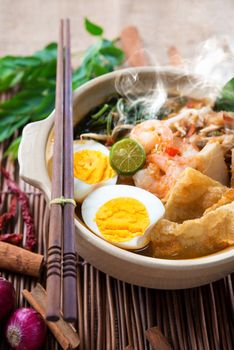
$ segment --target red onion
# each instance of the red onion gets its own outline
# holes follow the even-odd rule
[[[5,333],[7,340],[11,347],[16,350],[36,350],[40,349],[44,342],[46,333],[46,326],[44,321],[40,314],[31,308],[19,308],[11,315],[8,321],[6,326]]]
[[[15,305],[15,291],[12,283],[1,277],[0,278],[0,321],[2,321],[5,317],[9,315],[10,312],[14,309]]]

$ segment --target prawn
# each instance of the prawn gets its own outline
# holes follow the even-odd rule
[[[172,160],[170,156],[163,154],[155,154],[147,155],[147,160],[146,167],[138,172],[133,176],[134,184],[138,187],[140,187],[154,194],[161,199],[165,200],[171,188],[180,174],[182,172],[188,167],[197,168],[198,162],[198,158],[195,156],[181,157],[177,157]]]
[[[174,162],[172,162],[165,156],[159,155],[161,156],[154,155],[151,163],[148,163],[147,167],[137,172],[133,177],[134,182],[137,187],[140,187],[154,194],[159,198],[164,199],[180,173],[184,170],[185,166],[180,166]]]
[[[135,140],[141,144],[145,150],[146,154],[147,154],[154,148],[156,144],[159,144],[163,142],[168,143],[170,143],[173,139],[173,135],[172,131],[168,126],[163,124],[161,121],[157,120],[148,120],[146,121],[141,123],[135,126],[132,130],[129,137]]]
[[[142,144],[146,152],[146,164],[145,168],[138,171],[133,177],[134,182],[137,187],[140,187],[154,194],[165,201],[170,189],[174,184],[180,173],[188,166],[196,168],[197,164],[197,160],[196,156],[198,152],[186,139],[175,138],[170,128],[161,121],[149,120],[134,127],[130,135],[131,138],[133,138]]]

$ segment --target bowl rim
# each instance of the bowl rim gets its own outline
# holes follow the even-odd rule
[[[193,268],[203,268],[211,266],[216,266],[234,260],[234,247],[229,247],[223,250],[213,253],[209,255],[196,258],[184,259],[169,259],[157,258],[140,255],[128,250],[125,250],[112,244],[98,236],[89,229],[75,217],[76,226],[91,244],[98,248],[98,250],[102,250],[120,259],[127,261],[131,260],[131,263],[139,264],[142,266],[153,268],[159,268],[165,270],[185,270]],[[162,73],[169,74],[180,77],[183,76],[195,79],[199,79],[199,75],[196,75],[179,68],[164,66],[166,67],[150,67],[126,68],[109,73],[99,77],[95,78],[76,89],[73,93],[73,105],[79,95],[84,94],[93,86],[97,84],[101,85],[103,82],[110,81],[119,75],[128,74],[132,72],[143,73]],[[46,120],[51,119],[50,129],[47,132],[47,139],[46,146],[47,144],[49,135],[53,126],[54,109],[49,116],[44,120],[38,123],[42,123]],[[207,87],[212,87],[212,83]],[[43,191],[48,193],[43,187]],[[46,148],[44,150],[45,153]]]
[[[73,91],[73,104],[78,95],[85,93],[88,90],[94,85],[98,83],[101,84],[106,81],[116,77],[136,73],[144,73],[164,74],[171,75],[178,78],[185,77],[189,80],[195,80],[203,83],[202,85],[207,88],[217,89],[217,82],[209,80],[210,81],[204,80],[203,76],[197,73],[195,73],[189,70],[185,70],[179,67],[174,67],[167,65],[163,66],[149,66],[131,67],[127,67],[113,71],[92,79],[88,81]],[[55,110],[54,109],[47,118],[49,118],[53,114]]]
[[[142,266],[143,265],[152,267],[154,265],[163,269],[168,269],[170,266],[173,270],[182,269],[187,269],[193,267],[203,267],[207,266],[214,265],[234,259],[234,247],[230,247],[223,250],[209,255],[191,259],[167,259],[150,257],[137,254],[131,251],[120,248],[108,242],[100,237],[96,235],[84,225],[75,218],[76,223],[78,228],[86,235],[90,235],[88,239],[89,241],[93,241],[94,245],[110,254],[119,258],[123,258],[125,261],[129,261],[129,257],[131,254],[131,262],[134,263],[140,262]]]

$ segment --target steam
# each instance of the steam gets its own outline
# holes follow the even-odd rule
[[[195,58],[192,63],[194,68],[194,73],[202,76],[204,80],[208,80],[216,82],[218,84],[223,85],[230,79],[234,76],[234,53],[233,49],[226,38],[223,37],[221,38],[214,37],[207,40],[198,46],[197,55],[195,53]]]
[[[116,91],[127,100],[129,107],[137,109],[140,104],[149,118],[154,118],[157,113],[167,100],[167,90],[165,89],[165,85],[163,81],[163,76],[155,67],[154,76],[151,83],[147,82],[141,79],[136,70],[127,71],[126,70],[127,74],[119,75],[115,82]]]
[[[199,78],[197,84],[194,85],[194,90],[200,88],[205,90],[207,88],[208,92],[206,97],[210,98],[211,100],[215,100],[215,99],[224,85],[234,76],[234,47],[232,47],[227,38],[223,37],[213,37],[199,44],[196,48],[193,58],[184,60],[184,70],[187,74],[191,74],[196,76]]]
[[[181,66],[181,76],[191,77],[186,86],[186,94],[198,98],[206,97],[214,101],[224,84],[234,76],[234,45],[225,37],[213,37],[197,45],[192,58],[183,58],[183,66]],[[121,96],[125,97],[129,104],[134,108],[141,103],[149,118],[156,118],[157,113],[167,100],[166,77],[162,72],[162,68],[152,54],[147,51],[147,55],[153,64],[155,77],[151,87],[146,89],[146,84],[138,75],[137,71],[132,70],[125,74],[118,76],[115,82],[116,90]],[[185,94],[178,81],[177,92],[181,95]],[[200,90],[200,96],[197,96],[197,91],[199,95]],[[193,78],[194,74],[197,78]]]

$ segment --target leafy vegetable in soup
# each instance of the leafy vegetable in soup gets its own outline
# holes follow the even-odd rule
[[[192,107],[202,107],[209,101],[205,100],[198,100],[186,97],[174,96],[169,97],[163,106],[156,112],[152,111],[148,103],[143,98],[133,101],[119,95],[113,95],[108,98],[105,103],[92,109],[88,114],[75,128],[75,138],[94,138],[102,141],[111,143],[127,135],[134,125],[138,124],[146,120],[157,119],[162,120],[174,115],[182,108],[187,105]]]

